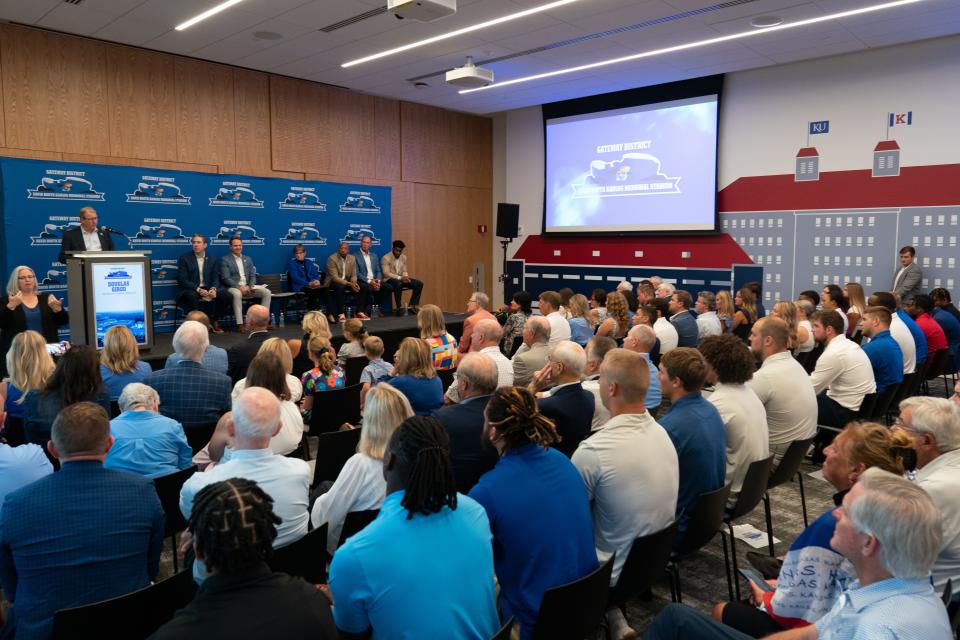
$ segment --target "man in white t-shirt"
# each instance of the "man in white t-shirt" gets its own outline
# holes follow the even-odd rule
[[[569,323],[563,316],[561,312],[561,298],[558,292],[552,291],[545,291],[539,295],[539,307],[540,311],[546,318],[550,324],[551,329],[550,333],[549,344],[551,347],[561,341],[570,339],[571,335],[571,331]]]

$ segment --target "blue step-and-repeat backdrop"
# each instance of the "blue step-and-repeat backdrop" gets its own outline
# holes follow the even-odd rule
[[[323,270],[324,262],[343,240],[356,250],[363,235],[373,237],[373,251],[380,255],[389,250],[391,239],[391,191],[389,187],[151,169],[147,168],[0,158],[4,238],[0,249],[5,279],[15,265],[27,265],[36,271],[40,290],[62,297],[66,295],[66,267],[57,260],[63,231],[79,224],[78,209],[90,205],[98,211],[99,223],[124,233],[114,236],[115,249],[151,251],[154,324],[158,332],[173,330],[177,315],[175,306],[178,256],[191,251],[190,236],[198,232],[209,238],[208,255],[218,258],[229,253],[229,238],[240,237],[244,243],[244,253],[251,257],[259,273],[285,273],[294,245],[302,242]]]

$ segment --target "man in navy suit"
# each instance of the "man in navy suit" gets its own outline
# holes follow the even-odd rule
[[[195,234],[191,237],[192,251],[180,256],[178,260],[178,293],[177,302],[187,314],[197,309],[202,305],[212,323],[214,333],[222,333],[217,321],[219,302],[217,291],[219,284],[219,271],[216,267],[216,260],[205,253],[208,243],[206,237],[200,234]]]
[[[63,234],[58,260],[65,264],[67,257],[67,252],[88,251],[108,251],[115,250],[111,235],[107,232],[97,229],[98,215],[94,207],[84,207],[79,210],[80,226],[67,230]]]
[[[470,353],[463,357],[458,367],[456,382],[460,399],[459,403],[445,406],[433,415],[444,427],[450,439],[450,455],[458,492],[465,494],[469,492],[482,475],[494,467],[499,459],[496,450],[481,440],[485,420],[484,412],[488,402],[498,383],[498,368],[491,358],[481,353]]]
[[[393,290],[390,284],[382,280],[381,262],[378,256],[370,251],[372,240],[370,236],[365,235],[361,238],[360,251],[355,255],[357,266],[358,283],[366,283],[368,293],[364,292],[361,284],[361,312],[365,312],[369,298],[373,297],[381,308],[388,304]]]
[[[150,478],[102,467],[112,443],[108,413],[101,407],[87,401],[65,407],[53,423],[49,452],[61,461],[61,470],[8,494],[0,518],[0,579],[6,598],[14,604],[3,632],[22,640],[51,637],[55,611],[118,597],[148,586],[157,575],[164,534],[164,513]]]
[[[595,409],[595,397],[591,391],[583,389],[581,381],[586,365],[586,355],[584,349],[577,343],[570,341],[561,341],[553,347],[543,368],[536,373],[528,388],[535,393],[550,387],[546,394],[538,400],[539,407],[542,413],[555,422],[557,432],[563,439],[553,446],[569,457],[573,455],[581,441],[589,436]]]
[[[262,305],[270,310],[271,305],[271,291],[265,286],[256,284],[256,269],[251,258],[243,254],[243,243],[241,238],[235,237],[230,239],[230,254],[222,257],[219,262],[219,281],[226,288],[232,302],[233,312],[238,331],[242,331],[244,326],[242,310],[242,298],[247,297],[259,298]]]

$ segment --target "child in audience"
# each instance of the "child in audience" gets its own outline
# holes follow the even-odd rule
[[[343,388],[345,384],[345,374],[343,370],[336,362],[335,356],[328,340],[320,336],[313,336],[308,343],[308,354],[315,367],[304,373],[301,380],[303,387],[303,401],[301,409],[304,418],[304,422],[309,424],[313,405],[313,395],[321,392]]]
[[[382,340],[378,337],[374,336],[369,336],[363,343],[364,351],[369,363],[363,370],[360,377],[362,385],[360,406],[362,411],[364,407],[366,395],[369,389],[382,377],[390,375],[392,369],[391,365],[382,359],[384,348]]]
[[[346,341],[342,346],[337,357],[337,362],[340,366],[344,366],[347,359],[354,357],[360,357],[364,356],[364,351],[363,342],[368,336],[365,328],[361,320],[356,318],[351,318],[344,323],[343,328],[343,334]]]

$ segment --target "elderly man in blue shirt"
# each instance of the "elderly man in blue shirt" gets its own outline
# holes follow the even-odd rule
[[[878,395],[884,393],[889,387],[899,384],[903,381],[903,354],[898,344],[893,338],[890,332],[890,323],[893,315],[884,307],[866,307],[863,313],[863,320],[861,324],[861,330],[864,336],[871,340],[862,346],[863,351],[867,354],[873,369]]]
[[[125,386],[119,398],[119,406],[122,413],[111,421],[111,434],[114,439],[114,445],[110,450],[104,463],[104,467],[125,471],[152,478],[164,476],[192,466],[192,451],[180,422],[159,414],[160,399],[157,392],[149,386],[141,383],[132,383]]]
[[[830,612],[814,624],[767,636],[771,640],[813,640],[817,639],[872,640],[878,638],[895,638],[899,640],[946,640],[953,637],[946,611],[930,580],[930,570],[942,543],[941,521],[937,508],[923,489],[898,476],[874,467],[865,471],[834,512],[837,523],[830,545],[851,562],[859,579],[839,596]],[[752,637],[721,624],[686,606],[671,604],[654,620],[644,637],[648,640],[682,638],[746,640]]]

